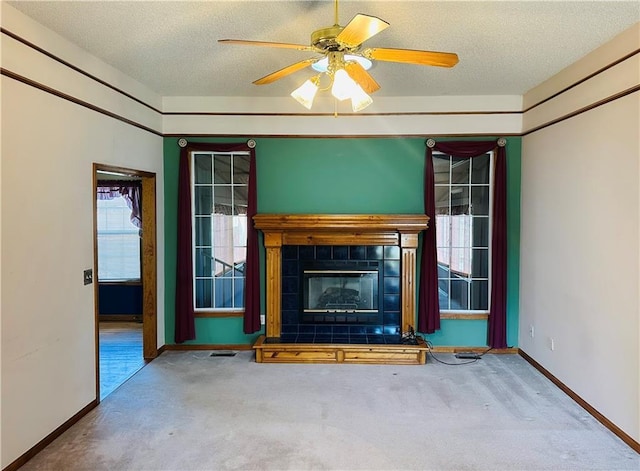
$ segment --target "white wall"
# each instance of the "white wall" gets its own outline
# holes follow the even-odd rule
[[[526,135],[523,139],[522,162],[520,312],[519,347],[636,441],[640,439],[640,92],[631,93],[589,110],[590,106],[640,84],[639,59],[636,55],[526,113],[524,118],[525,132],[580,110],[584,112]],[[640,24],[527,94],[524,99],[525,109],[640,47]]]
[[[2,424],[1,467],[7,466],[86,406],[96,399],[94,286],[83,286],[82,270],[93,267],[93,162],[102,163],[154,172],[157,176],[158,307],[158,345],[164,345],[164,250],[162,137],[4,75],[1,80],[2,117],[1,172],[1,333]],[[2,35],[2,68],[159,132],[161,128],[161,116],[156,112],[68,68],[14,40]],[[68,62],[83,64],[88,70],[124,90],[159,106],[161,100],[143,87],[31,21],[2,2],[2,26],[30,41],[39,41]]]
[[[334,115],[333,100],[320,97],[315,100],[313,110],[308,112],[292,99],[271,98],[207,97],[163,97],[163,112],[176,114],[164,116],[163,132],[167,134],[211,134],[213,129],[219,135],[258,135],[384,136],[413,135],[445,136],[465,134],[494,135],[518,134],[522,128],[522,96],[447,96],[443,97],[376,97],[374,103],[362,114],[352,114],[347,104],[340,104],[337,120]],[[350,116],[342,116],[343,112]]]

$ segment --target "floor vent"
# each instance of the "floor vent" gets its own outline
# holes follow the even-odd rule
[[[233,357],[235,356],[237,352],[231,351],[225,351],[221,350],[219,351],[214,351],[209,355],[212,357]]]

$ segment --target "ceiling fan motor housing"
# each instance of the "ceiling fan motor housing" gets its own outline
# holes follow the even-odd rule
[[[345,50],[336,40],[336,38],[344,28],[339,25],[334,25],[329,27],[324,28],[314,31],[311,35],[311,45],[325,52]]]

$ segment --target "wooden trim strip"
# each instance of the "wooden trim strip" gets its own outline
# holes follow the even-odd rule
[[[433,346],[429,348],[429,352],[438,353],[449,353],[470,352],[480,354],[490,353],[491,354],[518,354],[518,347],[510,347],[502,349],[493,349],[488,346],[475,346],[471,347],[467,346]]]
[[[125,281],[98,281],[98,285],[101,286],[142,286],[142,280],[129,280]]]
[[[639,91],[640,89],[640,85],[636,85],[632,87],[597,101],[591,104],[543,124],[522,133],[522,136],[526,136],[545,128],[556,124],[601,106]]]
[[[230,350],[249,351],[253,348],[251,344],[166,344],[162,347],[162,351],[190,351],[213,350]]]
[[[162,133],[151,128],[97,106],[72,96],[20,75],[10,71],[4,68],[0,68],[0,74],[13,79],[22,83],[33,87],[50,94],[84,107],[120,121],[151,133],[160,137],[162,137]]]
[[[143,318],[142,313],[134,314],[98,314],[98,322],[122,322],[141,323]]]
[[[153,172],[145,171],[144,170],[132,169],[114,165],[108,164],[96,164],[100,166],[95,170],[100,171],[106,171],[118,173],[132,177],[138,177],[141,181],[145,178],[153,178],[157,175]]]
[[[158,113],[162,113],[162,111],[154,107],[132,95],[95,76],[44,49],[14,33],[4,28],[0,27],[0,32],[33,49],[38,52],[71,69],[89,78],[106,87],[111,89],[124,96]]]
[[[61,425],[22,455],[2,470],[5,471],[16,471],[50,444],[67,430],[75,424],[89,412],[98,405],[98,401],[95,399],[86,406]]]
[[[421,139],[442,137],[449,138],[482,137],[492,138],[503,137],[520,137],[522,133],[500,133],[499,135],[495,133],[454,133],[436,134],[432,133],[424,134],[391,134],[387,135],[383,134],[370,135],[364,134],[347,134],[341,135],[319,134],[268,134],[250,133],[253,138],[290,138],[323,139],[327,138],[338,139],[353,139],[357,138],[378,139],[409,138],[417,138]],[[178,134],[170,133],[165,133],[162,137],[173,138],[227,138],[234,135],[211,133],[206,134],[200,133],[182,133]],[[247,134],[235,135],[238,136],[244,136]]]
[[[338,117],[364,117],[399,116],[439,116],[462,115],[497,115],[522,114],[522,111],[433,111],[381,112],[373,113],[369,112],[347,113],[339,113]],[[318,112],[301,113],[269,112],[173,112],[163,112],[162,114],[166,116],[280,116],[278,117],[287,116],[299,117],[303,116],[320,117],[334,117],[334,113]]]
[[[636,452],[640,454],[640,443],[636,441],[596,409],[588,403],[556,377],[530,356],[522,350],[518,348],[518,353],[529,363],[572,399],[582,407],[597,420]]]
[[[636,49],[630,53],[601,68],[572,84],[566,87],[544,99],[530,106],[522,111],[522,113],[525,113],[548,101],[549,101],[566,92],[585,82],[598,75],[623,62],[628,59],[640,53],[640,49]]]
[[[444,319],[467,320],[485,320],[489,318],[489,314],[485,313],[480,314],[464,313],[440,313],[440,319]]]
[[[157,326],[158,322],[157,313],[157,297],[158,293],[157,284],[157,253],[156,186],[156,177],[154,173],[150,176],[142,176],[141,203],[142,230],[141,249],[142,305],[143,323],[143,356],[145,360],[154,359],[157,355]]]
[[[194,312],[194,318],[225,318],[244,317],[244,311],[226,311],[222,312],[209,311],[205,312]]]

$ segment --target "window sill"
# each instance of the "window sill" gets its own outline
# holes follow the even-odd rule
[[[134,280],[98,280],[98,284],[101,285],[126,285],[137,286],[142,285],[142,282],[139,278],[138,280],[132,279]]]
[[[489,318],[489,313],[454,313],[450,312],[448,313],[440,313],[440,319],[454,319],[459,320],[457,319],[472,320],[485,320]]]
[[[202,311],[198,312],[195,312],[194,315],[195,318],[221,318],[244,317],[244,311]]]

